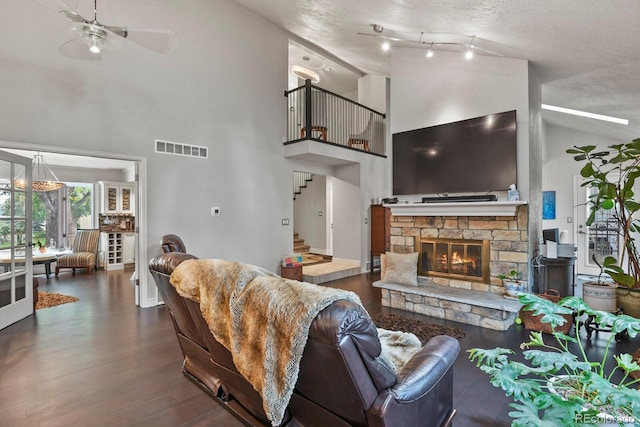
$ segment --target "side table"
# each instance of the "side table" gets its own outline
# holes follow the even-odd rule
[[[303,281],[303,278],[302,265],[298,266],[290,267],[281,266],[281,277],[288,279],[291,279],[299,281]]]

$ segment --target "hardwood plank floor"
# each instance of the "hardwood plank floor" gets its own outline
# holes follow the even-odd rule
[[[243,425],[182,375],[180,351],[165,307],[142,309],[134,306],[133,286],[129,281],[130,271],[113,271],[92,274],[62,272],[59,277],[46,280],[40,275],[40,290],[62,293],[79,297],[80,301],[38,311],[33,315],[0,331],[0,426],[210,426],[233,427]],[[442,324],[462,328],[467,334],[460,342],[463,350],[454,367],[454,405],[458,411],[454,426],[510,426],[508,400],[503,393],[489,385],[487,377],[469,362],[464,351],[475,346],[487,347],[500,346],[515,348],[529,335],[523,328],[515,325],[504,333],[380,307],[380,290],[370,285],[379,275],[363,274],[323,284],[356,292],[370,313],[385,311]],[[637,340],[617,344],[616,351],[634,351],[639,345]],[[599,338],[592,340],[590,351],[598,352],[608,334],[601,332]]]

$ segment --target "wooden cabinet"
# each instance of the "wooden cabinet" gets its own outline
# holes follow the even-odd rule
[[[102,196],[101,213],[132,213],[135,211],[134,206],[134,183],[105,182],[100,182]]]
[[[385,207],[382,205],[371,205],[371,272],[376,268],[380,268],[379,256],[390,249],[390,209]],[[378,257],[378,263],[374,265],[374,257]]]

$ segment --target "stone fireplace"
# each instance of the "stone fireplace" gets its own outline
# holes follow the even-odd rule
[[[381,289],[382,305],[427,315],[497,330],[506,330],[512,325],[521,307],[519,301],[503,297],[501,281],[497,276],[515,270],[527,274],[529,261],[529,224],[528,207],[525,203],[495,202],[483,203],[439,204],[435,206],[423,204],[391,205],[390,234],[391,252],[400,253],[419,252],[419,266],[418,287],[379,281],[373,284]]]
[[[481,240],[429,238],[427,239],[416,239],[416,246],[415,251],[419,253],[418,274],[425,276],[452,278],[489,284],[490,278],[489,264],[490,254],[490,241],[486,239]]]
[[[422,273],[434,284],[502,294],[501,280],[496,276],[515,270],[527,274],[529,261],[528,250],[528,205],[520,205],[513,216],[391,216],[390,231],[391,252],[401,253],[420,252],[420,267],[431,262],[434,267],[428,274]],[[442,254],[452,260],[456,251],[459,258],[465,250],[467,255],[479,252],[485,254],[484,261],[486,266],[480,274],[474,270],[468,275],[458,274],[460,263],[448,268],[452,274],[442,274]],[[436,252],[431,261],[422,253],[423,242],[430,242],[427,247],[434,248]],[[452,241],[452,247],[445,246],[444,240]],[[468,261],[457,261],[466,263],[467,268],[471,265]],[[474,246],[468,247],[473,242]]]

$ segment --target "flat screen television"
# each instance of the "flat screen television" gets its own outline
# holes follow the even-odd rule
[[[517,184],[517,161],[516,110],[393,134],[393,195],[410,195],[456,193],[484,193],[507,190],[511,184]]]

